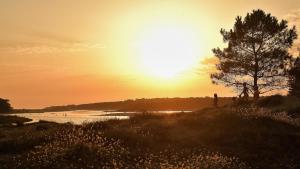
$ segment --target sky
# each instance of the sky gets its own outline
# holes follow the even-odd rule
[[[9,99],[14,108],[41,108],[47,106],[86,103],[141,98],[168,97],[193,97],[212,96],[215,92],[220,96],[235,96],[234,90],[212,84],[209,75],[213,71],[214,63],[212,48],[219,47],[226,47],[219,32],[221,28],[229,29],[233,26],[236,16],[243,16],[255,9],[262,9],[281,19],[287,19],[291,25],[296,25],[300,33],[300,0],[180,0],[127,0],[88,0],[84,1],[76,0],[0,0],[0,97]],[[298,39],[294,48],[300,45],[300,41]]]

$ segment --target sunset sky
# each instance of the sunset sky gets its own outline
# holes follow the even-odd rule
[[[88,0],[84,1],[72,0],[0,0],[0,97],[10,99],[14,108],[38,108],[53,105],[73,104],[141,98],[166,97],[192,97],[211,96],[216,92],[220,96],[234,96],[233,90],[211,84],[209,74],[213,71],[214,61],[211,49],[217,47],[225,47],[219,32],[221,28],[231,29],[237,15],[245,16],[246,13],[259,8],[264,10],[281,19],[286,19],[290,21],[290,25],[296,25],[300,34],[300,0],[177,0]],[[296,44],[300,46],[299,39]]]

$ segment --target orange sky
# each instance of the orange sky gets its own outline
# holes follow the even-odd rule
[[[142,0],[106,0],[88,0],[84,1],[66,0],[1,0],[0,5],[0,97],[10,99],[14,108],[38,108],[52,105],[75,104],[104,101],[121,100],[129,98],[156,97],[187,97],[210,96],[215,92],[222,96],[229,96],[233,95],[232,91],[221,86],[212,85],[208,75],[212,68],[212,48],[225,46],[219,33],[220,28],[231,28],[237,15],[244,15],[254,9],[260,8],[271,13],[281,19],[288,19],[291,23],[300,27],[300,5],[299,0],[240,0],[187,0],[183,1],[169,0],[154,0],[150,1]],[[152,52],[152,48],[157,48],[163,46],[161,53]],[[159,63],[164,63],[163,59],[170,60],[170,65],[155,65]],[[186,42],[177,44],[174,35],[183,34],[176,40]],[[165,58],[161,57],[166,53],[176,57]],[[160,72],[167,75],[171,73],[172,77],[159,76]],[[183,70],[179,66],[186,64]],[[169,36],[167,30],[172,30]],[[183,57],[186,52],[191,52]]]

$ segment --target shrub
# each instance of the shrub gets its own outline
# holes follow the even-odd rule
[[[284,99],[284,97],[280,95],[272,95],[274,96],[270,96],[262,98],[257,102],[257,105],[261,107],[270,107],[279,105],[283,103]]]
[[[300,106],[293,108],[289,110],[288,109],[288,114],[292,116],[300,116]]]
[[[23,118],[24,117],[12,116],[0,116],[0,124],[7,124],[11,125],[13,123],[19,124],[31,121],[31,119]]]
[[[0,98],[0,113],[7,113],[11,112],[13,108],[11,106],[9,102],[9,100]]]

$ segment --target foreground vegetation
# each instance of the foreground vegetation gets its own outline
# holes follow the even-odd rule
[[[14,127],[0,126],[0,160],[1,168],[89,168],[198,168],[217,169],[270,168],[275,169],[279,168],[292,169],[300,167],[300,122],[298,118],[292,118],[286,113],[276,113],[259,108],[222,107],[224,108],[208,108],[197,112],[165,115],[161,114],[143,114],[137,115],[128,120],[90,123],[78,126],[70,124],[61,124],[42,122],[29,125]]]

